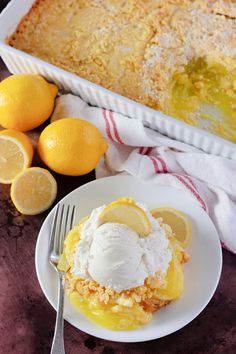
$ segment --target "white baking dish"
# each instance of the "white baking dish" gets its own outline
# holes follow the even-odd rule
[[[60,88],[78,95],[84,100],[93,105],[106,108],[123,114],[135,119],[141,120],[146,126],[156,130],[168,136],[195,146],[209,153],[219,155],[236,160],[236,145],[226,140],[167,116],[162,113],[135,102],[120,95],[114,93],[77,76],[9,46],[4,43],[4,39],[8,36],[13,33],[21,19],[29,10],[35,0],[12,0],[0,15],[0,55],[11,73],[20,73],[24,72],[41,74],[47,79],[56,83]]]

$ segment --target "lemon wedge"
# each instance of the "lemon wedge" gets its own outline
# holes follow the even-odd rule
[[[177,256],[173,254],[173,257],[170,263],[167,274],[166,278],[167,282],[167,286],[165,288],[157,289],[156,294],[158,298],[158,299],[171,301],[176,299],[180,297],[183,291],[184,285],[184,275],[182,266]]]
[[[130,198],[120,198],[106,206],[106,207],[102,212],[99,218],[102,224],[107,222],[124,224],[128,226],[136,232],[141,236],[146,236],[150,233],[151,227],[149,219],[146,214],[145,211],[135,204],[135,202]]]
[[[57,191],[57,184],[54,178],[49,171],[42,168],[36,167],[31,167],[19,173],[13,181],[11,188],[11,199],[17,210],[23,214],[30,215],[36,215],[48,209],[52,204],[56,197]]]
[[[169,225],[171,228],[174,234],[176,239],[181,245],[184,248],[188,246],[191,236],[191,225],[186,215],[183,213],[173,208],[167,208],[161,207],[163,208],[156,208],[152,210],[151,211],[152,216],[156,218],[162,218],[164,223]]]
[[[9,184],[13,181],[17,174],[31,165],[33,154],[33,148],[32,144],[27,136],[21,132],[9,129],[0,132],[0,183]]]

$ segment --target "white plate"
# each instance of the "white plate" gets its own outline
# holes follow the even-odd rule
[[[114,176],[97,180],[84,185],[70,193],[61,201],[77,205],[76,222],[90,213],[92,209],[122,196],[129,196],[138,201],[143,201],[151,208],[164,205],[176,208],[187,214],[192,224],[192,239],[188,250],[190,255],[189,263],[185,267],[185,285],[182,297],[154,314],[152,321],[148,324],[136,330],[130,331],[113,331],[105,329],[91,322],[77,310],[72,307],[66,297],[64,316],[67,321],[79,329],[94,336],[109,340],[124,342],[134,342],[145,341],[162,337],[179,329],[191,322],[207,305],[214,293],[220,278],[222,263],[222,256],[221,247],[217,233],[213,224],[208,216],[192,197],[182,191],[172,187],[160,186],[147,182],[142,182],[130,176]],[[50,229],[55,208],[50,213],[43,224],[38,237],[36,248],[36,269],[39,282],[44,293],[51,305],[55,308],[57,301],[57,278],[56,273],[50,265],[47,258]]]

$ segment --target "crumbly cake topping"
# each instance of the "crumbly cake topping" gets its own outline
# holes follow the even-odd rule
[[[168,83],[174,73],[183,71],[183,66],[187,64],[193,58],[205,57],[209,63],[215,62],[236,69],[236,20],[217,15],[211,12],[207,13],[203,12],[201,8],[197,8],[194,2],[192,7],[182,8],[173,7],[170,20],[163,26],[161,34],[157,33],[152,39],[151,45],[146,49],[143,71],[143,90],[155,101],[157,93],[160,103],[160,108],[164,107],[164,103],[167,98],[168,92]],[[168,10],[169,15],[171,10]]]
[[[227,69],[234,72],[236,68],[236,2],[232,0],[126,0],[66,0],[37,0],[29,13],[21,22],[16,31],[7,41],[10,45],[76,74],[102,86],[153,108],[162,110],[167,113],[166,104],[170,95],[170,83],[174,74],[184,71],[184,67],[192,59],[204,58],[210,64],[214,63],[221,64]],[[216,121],[209,125],[214,132],[214,124],[220,132],[219,125]],[[195,116],[192,120],[195,125],[198,121]],[[234,117],[233,106],[231,101],[232,118]],[[187,121],[191,123],[190,113]],[[232,131],[231,124],[228,129]]]

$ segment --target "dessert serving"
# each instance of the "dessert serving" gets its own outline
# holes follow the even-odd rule
[[[99,207],[93,210],[90,216],[84,218],[69,233],[65,241],[64,250],[59,262],[58,268],[66,273],[66,290],[73,305],[91,320],[102,326],[112,330],[131,330],[149,322],[153,313],[181,296],[184,284],[183,264],[187,262],[189,257],[185,249],[190,237],[190,224],[184,215],[174,209],[162,208],[154,209],[151,213],[144,204],[136,202],[132,199],[127,197],[118,199],[110,204]],[[169,219],[169,224],[173,223],[173,229],[163,221]]]
[[[14,33],[7,40],[7,44],[69,71],[122,95],[148,106],[162,111],[193,125],[206,129],[227,139],[235,142],[236,62],[236,5],[234,1],[212,0],[182,0],[169,0],[165,1],[155,0],[104,1],[94,0],[85,1],[81,0],[37,0],[29,13],[24,17]]]

